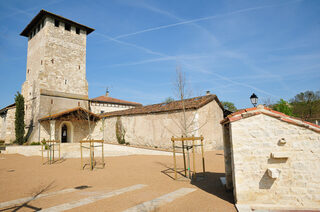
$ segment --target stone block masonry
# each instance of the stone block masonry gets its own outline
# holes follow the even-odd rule
[[[229,187],[233,187],[234,194],[237,204],[259,205],[263,205],[267,208],[308,209],[320,209],[320,135],[317,131],[317,127],[290,117],[260,107],[252,111],[243,112],[229,117],[230,119],[224,120],[225,134],[226,174]]]

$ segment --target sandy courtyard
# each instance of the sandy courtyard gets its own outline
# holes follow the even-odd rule
[[[102,169],[96,169],[92,171],[88,169],[80,170],[80,159],[66,159],[51,165],[42,165],[41,157],[36,156],[28,157],[16,154],[0,155],[0,211],[35,211],[63,205],[69,205],[80,204],[80,206],[67,210],[72,211],[123,211],[135,207],[132,211],[147,211],[149,206],[155,204],[155,211],[236,211],[231,192],[226,192],[219,179],[224,176],[223,151],[205,152],[206,168],[206,178],[200,181],[192,182],[184,180],[175,181],[167,175],[162,172],[169,168],[173,168],[173,161],[172,156],[149,156],[145,155],[133,156],[105,157],[106,167]],[[37,199],[27,200],[15,205],[13,203],[3,207],[5,202],[38,195]],[[173,198],[168,194],[183,188],[191,192]],[[157,206],[157,201],[150,201],[160,197],[167,199],[174,199]],[[108,195],[125,188],[134,188],[127,191],[109,196]],[[197,171],[201,168],[199,155],[197,155]],[[178,166],[182,168],[182,160],[180,156]],[[52,208],[52,211],[57,211],[57,208]]]

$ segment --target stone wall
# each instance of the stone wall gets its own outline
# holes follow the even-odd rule
[[[259,114],[230,123],[230,128],[225,131],[227,135],[229,129],[231,132],[230,145],[225,146],[225,154],[232,154],[227,160],[231,159],[231,163],[226,163],[227,178],[232,173],[233,179],[234,194],[237,204],[245,204],[256,205],[263,204],[271,207],[298,208],[320,208],[320,134],[314,131],[301,126],[297,126],[270,116],[263,114]]]
[[[107,142],[117,143],[116,132],[116,125],[117,119],[120,119],[125,130],[125,142],[129,142],[130,144],[146,146],[166,148],[168,149],[172,147],[171,138],[173,136],[177,137],[182,135],[181,127],[178,126],[181,124],[180,120],[183,114],[182,112],[176,112],[174,113],[158,113],[150,114],[132,115],[126,116],[105,118],[105,124],[104,128],[105,138]],[[205,149],[209,150],[221,148],[222,144],[222,128],[218,122],[223,118],[223,113],[221,109],[215,101],[212,101],[205,106],[197,110],[187,112],[187,116],[189,120],[194,120],[193,129],[191,133],[195,135],[204,135]]]
[[[46,30],[46,36],[44,62],[44,71],[39,74],[40,86],[41,89],[52,90],[61,92],[85,95],[88,96],[88,84],[86,78],[86,32],[80,29],[80,34],[76,34],[75,26],[71,26],[71,31],[65,30],[64,23],[60,21],[59,27],[54,26],[54,19],[47,17]]]
[[[11,107],[13,108],[9,108],[6,114],[0,116],[0,140],[4,140],[6,144],[7,143],[12,143],[15,139],[15,111],[16,111],[15,107]]]

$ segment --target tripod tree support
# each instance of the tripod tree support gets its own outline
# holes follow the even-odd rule
[[[58,151],[59,161],[60,159],[60,146],[61,142],[58,140],[53,140],[49,141],[42,141],[41,144],[41,148],[42,164],[44,164],[44,154],[43,154],[45,150],[47,153],[47,162],[45,163],[51,164],[55,162],[56,162],[55,159],[54,155],[55,151]],[[56,150],[55,148],[56,145]]]
[[[195,179],[196,179],[196,163],[195,152],[195,148],[199,146],[201,147],[202,165],[203,177],[205,174],[205,164],[204,155],[203,142],[204,138],[203,136],[197,137],[191,136],[193,137],[184,137],[182,136],[177,138],[173,137],[171,138],[173,149],[174,172],[174,179],[177,180],[177,174],[176,153],[176,148],[181,148],[182,150],[183,157],[184,171],[185,177],[187,177],[187,169],[190,180],[192,178],[191,174],[189,150],[192,149],[192,163],[193,161],[192,174]],[[186,166],[186,158],[185,153],[187,150],[187,155],[188,163]],[[176,146],[177,142],[181,142],[181,146]],[[199,144],[198,140],[199,141],[201,142]]]
[[[101,147],[101,160],[102,162],[98,165],[101,165],[100,169],[105,167],[104,156],[104,141],[102,140],[82,140],[84,141],[80,141],[80,145],[81,161],[81,169],[85,169],[84,168],[86,165],[90,165],[90,169],[92,170],[96,167],[97,163],[94,155],[96,146],[97,147]],[[90,151],[90,163],[88,164],[87,163],[83,164],[83,148],[85,149],[89,149]],[[89,144],[89,146],[84,145],[86,144]]]

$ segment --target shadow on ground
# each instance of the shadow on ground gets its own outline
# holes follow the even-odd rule
[[[197,178],[194,178],[189,182],[193,185],[197,186],[198,188],[218,197],[233,204],[234,204],[234,200],[232,191],[227,191],[225,187],[221,182],[220,177],[225,177],[224,173],[207,172],[206,171],[204,176],[203,178],[203,173],[199,173],[197,174]],[[166,168],[168,169],[166,169],[161,171],[161,174],[162,173],[174,180],[174,168],[171,167],[161,162],[156,162],[156,164],[158,164]],[[184,169],[178,168],[177,169],[177,179],[180,180],[189,180],[189,179],[185,177],[185,174]]]
[[[0,209],[0,212],[6,211],[10,211],[14,212],[22,210],[23,211],[29,211],[30,209],[33,211],[39,211],[43,208],[39,208],[35,206],[31,205],[31,202],[35,199],[40,195],[48,191],[53,188],[54,188],[54,181],[53,181],[47,185],[42,185],[35,189],[37,190],[34,191],[30,193],[34,193],[33,194],[32,198],[31,198],[27,201],[21,204],[18,204],[14,206],[10,206],[3,209]]]
[[[225,177],[225,174],[223,173],[205,172],[205,177],[201,177],[202,173],[199,174],[199,177],[191,179],[191,184],[197,186],[198,188],[218,197],[233,204],[234,204],[234,200],[232,192],[226,190],[225,186],[221,184],[220,177]]]

